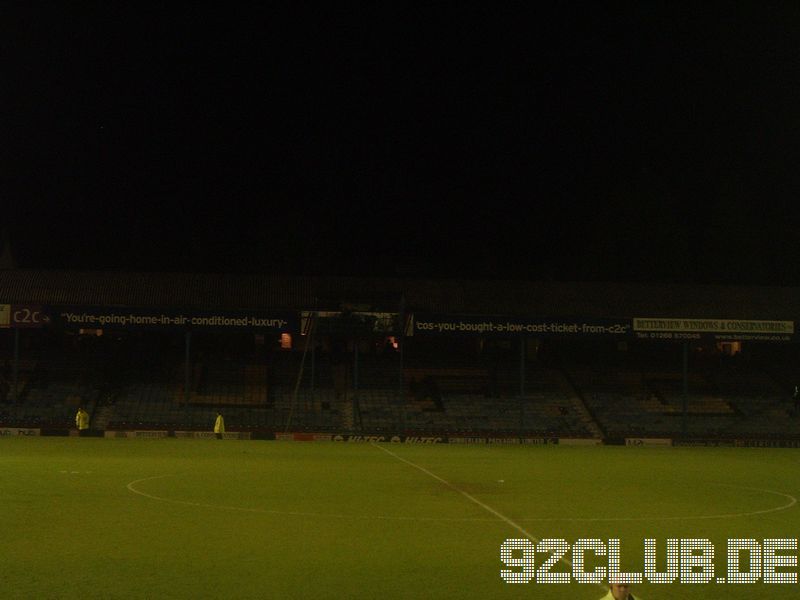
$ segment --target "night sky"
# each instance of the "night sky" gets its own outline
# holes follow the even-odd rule
[[[337,3],[299,8],[221,4],[202,9],[192,4],[40,3],[5,3],[0,26],[0,103],[0,227],[10,239],[19,268],[231,272],[531,280],[720,283],[800,285],[798,250],[800,165],[800,3],[596,3],[534,3],[527,9],[478,4]]]

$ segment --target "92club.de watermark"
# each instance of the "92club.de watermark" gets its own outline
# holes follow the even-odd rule
[[[617,583],[690,584],[798,584],[798,538],[771,538],[758,540],[746,538],[728,539],[720,559],[724,556],[727,569],[715,569],[715,558],[718,554],[714,544],[706,538],[670,538],[663,542],[648,538],[643,541],[643,562],[641,571],[621,571],[622,547],[619,539],[604,540],[595,538],[578,539],[571,544],[564,539],[548,538],[536,542],[524,538],[504,540],[500,548],[500,560],[507,567],[500,570],[501,579],[510,584],[530,583],[551,584],[584,583],[589,584]]]

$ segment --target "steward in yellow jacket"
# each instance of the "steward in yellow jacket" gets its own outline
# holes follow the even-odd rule
[[[76,426],[79,431],[79,435],[84,435],[84,433],[89,427],[89,414],[85,411],[83,407],[80,407],[76,415],[75,420]]]
[[[221,413],[218,411],[214,426],[214,432],[216,435],[217,439],[222,439],[222,435],[225,431],[224,419]]]

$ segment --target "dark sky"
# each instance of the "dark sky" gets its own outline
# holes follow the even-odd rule
[[[5,4],[0,34],[0,102],[0,216],[20,267],[171,271],[378,275],[565,280],[663,281],[800,285],[797,251],[800,180],[800,8],[797,3],[598,3],[535,3],[523,10],[479,4],[333,3],[325,7],[265,6],[107,3]]]

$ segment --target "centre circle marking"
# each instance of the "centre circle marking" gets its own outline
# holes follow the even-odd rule
[[[129,491],[135,494],[158,501],[181,505],[232,511],[265,514],[361,520],[416,521],[496,522],[496,519],[472,517],[434,517],[371,515],[360,515],[298,511],[285,511],[281,510],[243,507],[196,502],[162,497],[139,490],[135,485],[143,482],[172,477],[172,473],[138,479],[130,482],[126,486]],[[532,522],[632,522],[636,521],[728,519],[767,514],[789,509],[797,504],[798,500],[790,494],[759,488],[739,486],[730,484],[714,484],[739,489],[750,490],[782,497],[788,499],[787,503],[771,508],[754,511],[708,515],[628,517],[534,517],[517,519],[521,521]]]

